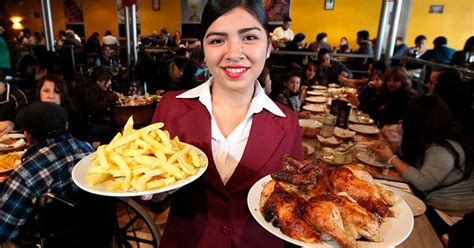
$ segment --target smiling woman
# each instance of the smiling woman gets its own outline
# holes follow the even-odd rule
[[[266,231],[251,218],[246,203],[246,196],[251,186],[261,178],[280,168],[283,155],[288,154],[298,158],[302,157],[301,139],[296,116],[289,108],[274,103],[265,93],[256,79],[262,71],[270,48],[267,19],[261,0],[209,0],[204,8],[200,36],[203,45],[206,63],[213,77],[201,85],[188,91],[172,92],[165,94],[159,104],[153,118],[153,122],[163,122],[171,137],[177,136],[183,141],[202,149],[209,159],[208,169],[202,178],[182,188],[172,195],[173,199],[168,222],[160,244],[165,247],[283,247],[283,242]]]

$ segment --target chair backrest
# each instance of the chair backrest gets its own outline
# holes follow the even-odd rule
[[[19,240],[26,239],[31,239],[32,235],[36,243],[42,247],[104,247],[109,245],[112,241],[112,237],[116,226],[115,205],[113,199],[94,195],[81,191],[67,198],[51,193],[47,193],[41,196],[37,203],[33,214],[28,223],[28,230],[22,233]],[[16,243],[21,243],[17,239]]]

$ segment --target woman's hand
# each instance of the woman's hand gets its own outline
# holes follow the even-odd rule
[[[0,137],[1,137],[6,134],[13,130],[14,126],[13,122],[9,121],[0,121]]]
[[[356,94],[351,93],[347,93],[346,95],[346,99],[347,97],[348,102],[357,107],[360,105],[360,101],[358,99]]]
[[[389,143],[384,140],[377,140],[379,141],[374,141],[368,148],[378,154],[378,155],[386,160],[387,160],[394,155],[394,153],[391,148]]]
[[[297,115],[300,119],[309,119],[311,117],[311,113],[307,111],[300,111],[302,112],[298,112]]]

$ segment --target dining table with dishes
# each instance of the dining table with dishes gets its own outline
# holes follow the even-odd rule
[[[352,106],[345,128],[337,127],[329,116],[335,117],[330,114],[332,101],[336,99],[344,99],[347,92],[352,92],[356,89],[344,88],[333,85],[329,87],[321,86],[312,86],[307,93],[306,104],[301,108],[311,112],[311,117],[307,119],[300,119],[299,123],[303,139],[303,148],[305,155],[305,160],[322,161],[336,168],[347,165],[351,166],[355,165],[370,173],[376,182],[383,185],[397,193],[409,207],[413,216],[414,223],[413,228],[405,240],[395,247],[443,247],[439,238],[425,214],[426,207],[422,200],[415,196],[410,186],[394,168],[368,148],[372,142],[384,138],[381,130],[375,125],[375,121],[367,114]],[[327,124],[332,122],[332,126]]]
[[[12,170],[14,170],[21,162],[21,158],[27,147],[28,143],[25,136],[21,133],[9,133],[0,137],[0,184],[7,180]]]

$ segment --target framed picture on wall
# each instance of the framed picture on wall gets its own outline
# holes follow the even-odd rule
[[[264,7],[268,18],[269,24],[282,24],[283,22],[284,17],[289,16],[291,16],[290,13],[291,0],[263,0]]]
[[[160,9],[160,0],[152,0],[152,7],[153,11],[159,11]]]
[[[335,0],[325,0],[325,2],[324,9],[327,10],[333,10],[334,8]]]
[[[444,9],[444,5],[430,5],[429,8],[429,13],[432,14],[442,14]]]

